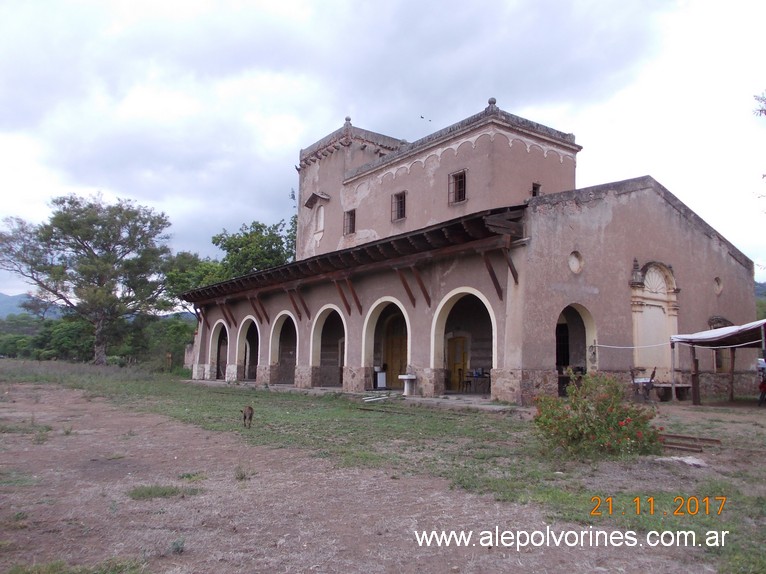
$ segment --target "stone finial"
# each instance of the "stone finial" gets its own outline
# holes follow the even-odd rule
[[[344,127],[350,127],[351,125],[351,118],[350,116],[346,116],[345,118],[345,122]]]
[[[496,105],[496,100],[493,96],[488,99],[488,107],[485,109],[489,112],[495,112],[499,109]]]

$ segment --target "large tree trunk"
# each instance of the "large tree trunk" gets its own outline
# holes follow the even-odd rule
[[[104,322],[101,319],[94,324],[94,365],[107,365],[106,343],[104,331]]]

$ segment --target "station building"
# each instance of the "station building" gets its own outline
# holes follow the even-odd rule
[[[199,319],[192,360],[193,378],[313,387],[335,387],[351,392],[407,386],[423,397],[462,392],[483,392],[495,399],[527,405],[536,394],[557,394],[569,372],[607,372],[629,381],[630,369],[656,370],[656,381],[670,381],[672,364],[682,376],[690,369],[688,353],[680,353],[671,361],[670,336],[755,320],[754,263],[650,176],[577,189],[575,178],[578,146],[574,136],[507,113],[492,98],[481,112],[412,143],[355,127],[347,117],[343,126],[300,152],[296,259],[291,263],[189,291],[183,298],[195,305]],[[711,393],[727,372],[727,354],[711,350],[698,357]]]

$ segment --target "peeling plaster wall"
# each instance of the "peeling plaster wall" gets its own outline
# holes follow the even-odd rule
[[[680,332],[694,332],[707,329],[709,317],[720,315],[739,325],[755,319],[752,263],[653,179],[643,178],[555,195],[536,198],[529,202],[527,232],[531,239],[521,266],[528,303],[524,308],[525,329],[523,357],[524,368],[551,369],[555,364],[555,326],[558,315],[567,305],[578,304],[589,310],[595,322],[599,345],[633,346],[633,324],[630,286],[633,258],[641,265],[655,261],[671,267],[678,287],[678,328]],[[602,370],[624,370],[632,364],[632,350],[599,348],[598,367]],[[582,268],[576,273],[570,268],[569,256],[576,251],[582,257]],[[711,369],[712,352],[699,353],[702,369]],[[747,364],[749,351],[738,351],[738,365]],[[687,351],[680,354],[680,367],[689,368]],[[723,289],[717,294],[714,280],[720,278]],[[531,305],[529,299],[536,293],[545,293]]]

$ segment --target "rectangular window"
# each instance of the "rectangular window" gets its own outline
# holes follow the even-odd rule
[[[449,186],[449,193],[448,200],[449,204],[453,204],[463,202],[466,200],[466,171],[464,170],[450,175]]]
[[[406,192],[402,192],[393,195],[392,198],[391,213],[391,217],[392,221],[400,220],[406,217]]]
[[[532,185],[532,189],[531,193],[532,197],[536,197],[540,195],[541,188],[541,184],[539,183],[533,183]]]
[[[344,214],[344,229],[343,231],[344,235],[349,235],[355,233],[355,221],[356,215],[355,210],[346,211]]]

